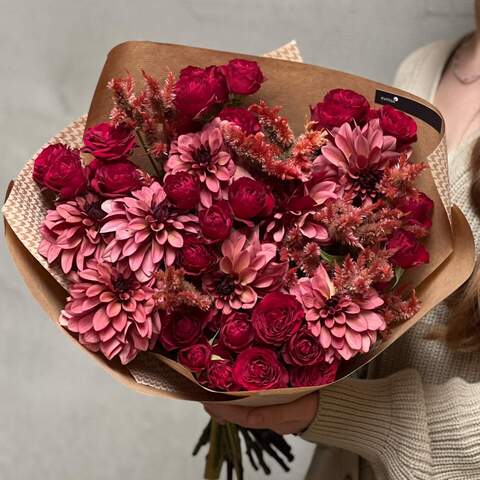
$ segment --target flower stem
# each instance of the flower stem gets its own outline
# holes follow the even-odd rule
[[[223,462],[222,447],[222,428],[213,418],[211,421],[210,435],[209,450],[207,455],[204,476],[205,480],[218,480]]]
[[[229,441],[231,449],[232,461],[235,472],[238,480],[243,480],[243,476],[242,453],[240,439],[238,429],[236,425],[232,423],[226,423],[225,427],[227,432],[227,437]]]
[[[162,170],[157,164],[154,159],[150,154],[147,146],[145,141],[142,135],[141,130],[138,126],[135,130],[138,139],[147,156],[148,157],[153,168],[158,178],[161,179],[163,175],[163,171]]]

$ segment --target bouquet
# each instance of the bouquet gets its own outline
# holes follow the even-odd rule
[[[39,234],[36,255],[69,292],[60,305],[59,325],[89,351],[104,359],[108,368],[129,370],[138,383],[146,376],[163,377],[158,368],[181,374],[190,386],[217,400],[267,398],[261,393],[280,389],[285,402],[342,378],[377,353],[467,278],[473,263],[470,235],[461,235],[469,253],[438,299],[425,292],[429,274],[443,277],[442,270],[454,254],[447,206],[432,182],[424,147],[433,136],[430,126],[419,129],[419,120],[384,101],[376,105],[359,90],[344,85],[342,77],[332,81],[332,88],[310,92],[314,101],[289,104],[296,112],[295,125],[271,97],[283,85],[274,82],[278,68],[265,72],[261,60],[222,54],[220,63],[207,56],[208,62],[177,63],[177,72],[165,68],[161,77],[146,68],[107,78],[102,74],[80,149],[63,142],[52,142],[35,157],[29,181],[47,209],[37,213]],[[195,450],[210,442],[205,478],[218,478],[224,460],[229,474],[242,478],[240,436],[244,439],[250,457],[268,471],[262,455],[266,452],[287,468],[272,446],[291,461],[290,447],[271,432],[257,432],[209,423]],[[109,116],[93,122],[99,104]],[[428,118],[418,105],[413,111],[424,122]],[[431,239],[433,230],[443,238]]]

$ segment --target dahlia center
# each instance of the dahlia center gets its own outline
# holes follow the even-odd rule
[[[229,276],[226,275],[221,277],[216,281],[215,288],[218,293],[219,294],[226,297],[231,295],[235,290],[235,282],[233,278]]]
[[[134,280],[130,277],[127,278],[120,276],[118,278],[114,280],[113,284],[115,291],[119,293],[121,295],[127,292],[132,289],[134,285]]]
[[[200,148],[199,148],[193,153],[193,157],[194,161],[200,165],[206,165],[210,162],[211,158],[211,154],[210,150],[206,147],[202,145]]]
[[[106,211],[105,213],[101,208],[102,201],[98,201],[92,203],[87,206],[86,211],[87,216],[92,220],[96,222],[97,222],[101,221],[106,215]]]
[[[361,196],[368,196],[374,199],[378,196],[378,191],[377,186],[382,177],[382,173],[380,170],[366,169],[359,172],[358,177],[354,179],[354,186],[355,188]]]
[[[325,311],[327,317],[330,317],[335,316],[336,313],[341,310],[341,307],[338,305],[339,299],[337,295],[335,295],[325,301],[324,309],[324,313]]]
[[[160,223],[165,223],[166,220],[170,218],[171,214],[171,209],[170,205],[167,201],[163,201],[163,202],[155,207],[152,212],[154,220]]]

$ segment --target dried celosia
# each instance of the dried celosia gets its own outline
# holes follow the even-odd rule
[[[157,309],[168,313],[182,307],[192,307],[204,311],[208,311],[212,303],[211,297],[201,292],[185,279],[185,273],[183,269],[177,269],[173,267],[167,267],[166,269],[157,271],[155,275],[154,292],[154,296]]]
[[[394,276],[394,270],[388,258],[392,255],[388,251],[380,249],[367,249],[361,252],[356,259],[349,255],[345,257],[342,263],[336,263],[333,267],[334,276],[333,279],[336,290],[347,295],[360,295],[369,290],[374,284],[383,284],[392,280]]]
[[[385,292],[382,296],[384,300],[384,304],[382,308],[384,317],[387,324],[387,329],[383,335],[387,335],[390,329],[399,324],[411,318],[419,311],[421,304],[414,291],[412,291],[404,295],[398,292]]]
[[[378,190],[387,198],[391,200],[397,199],[412,193],[414,191],[413,184],[414,181],[421,172],[427,168],[427,164],[423,162],[419,163],[414,163],[410,162],[408,153],[402,153],[399,158],[398,161],[384,170],[382,178],[378,186]]]
[[[260,101],[258,104],[254,104],[249,107],[249,110],[257,115],[261,126],[269,141],[278,145],[283,150],[287,150],[292,146],[295,137],[288,123],[287,119],[279,115],[280,107],[269,107],[264,101]]]
[[[350,194],[338,199],[328,202],[313,215],[314,220],[326,226],[331,238],[346,245],[362,249],[367,246],[371,246],[386,240],[394,231],[402,226],[405,214],[396,208],[387,207],[381,200],[375,203],[367,202],[357,207],[353,205],[351,200]]]

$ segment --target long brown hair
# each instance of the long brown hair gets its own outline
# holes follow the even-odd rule
[[[469,279],[458,292],[449,299],[450,314],[448,324],[445,328],[434,333],[431,337],[443,339],[451,348],[465,352],[480,351],[480,262],[477,258],[477,263],[474,271]],[[480,137],[474,147],[471,160],[471,181],[470,192],[471,202],[476,214],[480,216]]]

